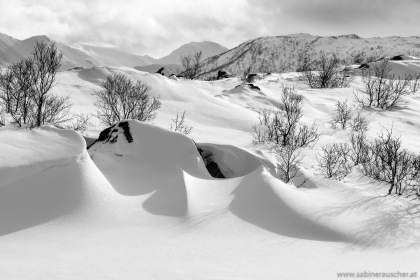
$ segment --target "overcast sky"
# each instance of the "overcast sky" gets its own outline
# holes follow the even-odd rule
[[[235,47],[246,40],[262,36],[283,35],[295,33],[309,33],[315,35],[337,35],[355,33],[362,37],[387,36],[420,36],[420,0],[248,0],[91,0],[0,0],[0,32],[22,39],[35,35],[46,35],[53,39],[63,41],[106,42],[111,43],[125,50],[139,54],[148,54],[157,58],[167,54],[184,43],[207,40],[219,43],[229,48]]]

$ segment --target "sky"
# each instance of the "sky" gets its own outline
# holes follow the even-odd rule
[[[216,42],[228,48],[232,48],[247,40],[265,36],[273,36],[297,33],[308,33],[314,35],[331,35],[356,34],[362,37],[411,36],[420,36],[420,0],[146,0],[0,0],[0,32],[19,39],[24,39],[36,35],[46,35],[55,40],[79,42],[104,42],[113,44],[124,50],[141,55],[150,55],[156,58],[166,55],[183,44],[193,41],[211,41]]]

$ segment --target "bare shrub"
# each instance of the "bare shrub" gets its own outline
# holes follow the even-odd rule
[[[359,112],[355,118],[354,117],[350,124],[352,131],[356,133],[363,133],[367,131],[369,127],[369,121],[363,116],[362,116],[360,112]]]
[[[285,146],[279,145],[274,145],[273,151],[276,156],[277,160],[277,167],[281,172],[280,177],[285,183],[289,183],[292,179],[298,176],[299,167],[298,167],[301,162],[303,158],[300,148],[298,144],[299,143],[289,142],[289,144]]]
[[[60,123],[68,121],[66,111],[70,107],[68,98],[59,97],[49,94],[50,89],[54,86],[56,75],[61,65],[61,60],[63,56],[63,53],[57,49],[55,43],[47,44],[44,42],[36,42],[32,55],[31,80],[32,80],[31,87],[33,94],[33,104],[36,109],[33,126],[40,126],[46,123]]]
[[[153,120],[156,116],[156,112],[161,106],[160,98],[151,97],[150,93],[151,89],[148,85],[140,81],[134,82],[124,74],[115,74],[107,76],[106,81],[103,81],[101,85],[103,89],[93,93],[97,96],[97,100],[95,104],[97,107],[97,118],[103,123],[110,126],[117,122],[127,119],[134,119],[145,122]]]
[[[418,91],[419,91],[420,87],[420,74],[416,74],[418,75],[413,75],[409,76],[409,82],[408,86],[409,86],[411,92],[414,93]]]
[[[10,115],[14,121],[18,126],[35,127],[43,125],[47,123],[60,124],[69,121],[71,118],[69,112],[71,105],[68,97],[61,97],[54,95],[50,92],[51,88],[55,85],[56,75],[61,65],[61,61],[63,54],[59,51],[54,43],[37,42],[30,58],[24,59],[17,63],[10,65],[0,77],[0,99],[6,114]]]
[[[172,120],[173,124],[170,125],[170,130],[171,130],[182,133],[186,135],[190,134],[193,128],[194,127],[189,126],[185,124],[185,116],[186,112],[185,109],[181,115],[177,112],[176,117],[173,119]]]
[[[411,167],[411,171],[409,176],[410,180],[409,185],[407,191],[407,197],[414,199],[420,199],[420,155],[418,155],[412,157]]]
[[[87,114],[78,114],[73,117],[74,121],[71,123],[70,128],[76,131],[83,133],[87,130],[88,127],[93,125],[91,121],[91,115]]]
[[[391,68],[387,59],[384,59],[381,63],[373,68],[373,71],[367,71],[363,72],[362,79],[364,86],[362,89],[356,90],[354,94],[357,102],[365,107],[375,107],[384,109],[388,109],[396,106],[400,106],[406,103],[403,98],[408,92],[408,87],[410,83],[410,78],[407,76],[398,76],[390,74]]]
[[[409,178],[413,156],[407,150],[402,148],[400,137],[394,136],[392,130],[385,130],[385,132],[381,132],[378,137],[368,145],[368,160],[363,164],[363,168],[362,170],[364,174],[380,181],[386,182],[391,184],[387,194],[391,194],[395,188],[395,193],[401,195],[404,191],[407,185],[407,181]]]
[[[185,78],[190,79],[197,79],[200,74],[202,52],[200,51],[201,52],[197,52],[192,55],[191,54],[185,55],[181,55],[180,59],[181,61],[182,68],[181,73]]]
[[[299,123],[302,116],[302,99],[301,95],[297,94],[296,89],[292,87],[283,87],[282,95],[280,105],[280,109],[269,110],[265,109],[259,111],[259,124],[253,126],[253,144],[262,143],[269,144],[272,151],[276,156],[279,170],[281,171],[281,179],[287,183],[298,175],[298,166],[303,158],[303,154],[301,152],[301,148],[306,147],[310,145],[319,139],[318,129],[315,123],[310,126]]]
[[[329,178],[340,180],[344,178],[350,172],[352,167],[350,154],[351,152],[350,146],[346,143],[333,143],[321,147],[321,153],[319,157],[317,157],[318,163],[318,168],[320,172],[324,177]]]
[[[282,96],[280,102],[280,109],[275,109],[271,110],[265,109],[259,111],[259,125],[254,125],[253,130],[254,143],[273,143],[277,145],[286,146],[292,141],[295,141],[295,144],[304,147],[316,141],[319,137],[318,129],[315,123],[310,126],[303,124],[299,122],[302,116],[302,96],[297,93],[295,87],[283,87]]]
[[[364,133],[364,131],[357,133],[352,133],[350,136],[351,153],[350,154],[351,159],[354,165],[358,166],[357,165],[365,163],[368,161],[368,148],[369,148],[366,137]]]
[[[342,101],[337,101],[335,111],[336,113],[331,122],[331,123],[334,129],[338,125],[339,125],[341,129],[346,129],[348,124],[350,121],[352,117],[352,111],[347,102],[347,99],[346,99]]]
[[[305,82],[312,88],[329,88],[346,87],[354,80],[354,76],[349,73],[344,74],[340,72],[339,67],[339,60],[335,54],[328,56],[322,51],[319,59],[310,63],[306,62],[305,63],[302,70],[302,77]]]

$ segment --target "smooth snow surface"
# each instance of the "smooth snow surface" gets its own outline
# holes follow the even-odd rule
[[[420,152],[419,139],[420,100],[417,93],[407,96],[408,105],[391,111],[358,108],[354,102],[353,89],[362,86],[359,76],[349,89],[310,89],[300,81],[297,73],[272,74],[254,83],[261,91],[250,89],[235,78],[209,82],[202,81],[172,80],[160,75],[146,73],[125,67],[97,67],[61,72],[54,93],[70,96],[74,112],[95,113],[93,90],[100,89],[98,85],[107,74],[121,72],[150,85],[154,96],[160,96],[163,105],[153,123],[147,124],[132,120],[116,124],[109,132],[109,141],[98,141],[87,150],[83,138],[79,133],[50,126],[31,130],[21,130],[8,127],[0,129],[0,270],[2,279],[337,279],[337,272],[418,272],[420,229],[418,210],[418,202],[387,195],[387,186],[363,177],[356,169],[342,181],[327,180],[318,175],[316,158],[322,145],[334,142],[347,142],[350,131],[331,129],[329,121],[334,113],[334,102],[347,98],[355,113],[360,112],[371,121],[368,137],[373,137],[384,127],[394,129],[395,134],[401,134],[404,147],[416,153]],[[295,86],[303,98],[303,122],[310,124],[315,121],[323,134],[315,147],[303,149],[305,156],[301,168],[302,177],[290,184],[285,184],[276,177],[279,172],[274,156],[262,145],[253,145],[250,131],[258,119],[256,109],[279,107],[279,96],[284,85]],[[210,176],[196,147],[210,153],[227,179],[215,179]],[[194,127],[190,136],[168,130],[174,115],[186,109],[186,124]],[[96,120],[96,128],[89,131],[89,136],[97,136],[105,128]],[[308,180],[301,188],[295,188],[303,179]]]

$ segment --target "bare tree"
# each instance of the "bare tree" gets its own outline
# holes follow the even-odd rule
[[[181,115],[177,112],[176,117],[173,119],[172,120],[173,124],[170,125],[170,130],[171,130],[182,133],[186,135],[190,134],[193,128],[194,127],[189,126],[186,124],[185,123],[185,116],[186,112],[185,109]]]
[[[375,66],[372,71],[367,71],[363,72],[362,79],[364,86],[362,89],[356,90],[354,94],[357,102],[365,107],[376,107],[384,109],[388,109],[396,106],[400,106],[405,104],[403,97],[408,94],[408,89],[410,82],[410,76],[401,76],[391,75],[391,67],[387,59],[384,59],[380,64]]]
[[[338,58],[335,54],[328,56],[322,51],[318,60],[310,62],[311,63],[306,62],[301,70],[303,80],[312,88],[327,88],[346,87],[354,80],[354,76],[349,73],[344,74],[340,72],[339,65],[340,62]]]
[[[284,146],[280,145],[274,145],[273,151],[276,156],[277,160],[277,167],[281,172],[280,177],[285,183],[289,183],[292,179],[298,176],[299,166],[303,158],[299,145],[292,140],[288,145]]]
[[[91,117],[91,115],[87,114],[78,114],[74,116],[74,121],[72,122],[70,127],[74,130],[83,133],[86,131],[89,126],[92,126]]]
[[[412,93],[413,93],[417,92],[420,88],[420,74],[415,74],[417,75],[413,75],[409,76],[409,87]]]
[[[333,178],[339,180],[343,179],[351,170],[352,165],[351,162],[350,153],[351,149],[347,143],[334,143],[326,145],[321,148],[321,155],[317,158],[319,166],[319,170],[324,177],[329,178]]]
[[[95,92],[95,94],[98,98],[95,104],[97,107],[97,116],[101,121],[103,123],[110,126],[117,122],[127,119],[134,119],[146,122],[154,119],[156,115],[156,111],[161,107],[161,103],[158,98],[152,97],[150,95],[151,88],[146,84],[140,81],[134,82],[124,74],[114,74],[107,76],[106,81],[103,81],[101,85],[103,89]]]
[[[181,71],[181,75],[188,79],[197,79],[200,74],[202,52],[201,51],[191,55],[192,54],[185,55],[181,55],[180,60],[181,58],[181,64],[183,68]]]
[[[34,50],[32,53],[33,64],[32,71],[33,69],[32,78],[33,104],[36,108],[35,122],[34,126],[39,126],[50,121],[64,122],[65,115],[59,116],[58,114],[69,107],[68,98],[60,98],[49,94],[50,89],[54,86],[56,75],[61,65],[61,61],[63,53],[57,49],[55,43],[48,44],[42,41],[40,42],[37,41],[35,45]]]
[[[69,112],[71,105],[68,97],[62,97],[52,94],[50,91],[55,84],[56,75],[61,65],[62,53],[57,48],[54,42],[49,44],[37,41],[31,57],[9,66],[1,76],[0,89],[0,99],[5,109],[6,113],[10,114],[16,124],[22,126],[36,127],[49,123],[59,124],[70,120]]]
[[[350,135],[351,151],[350,156],[352,161],[355,166],[366,163],[369,159],[368,155],[369,149],[368,151],[369,147],[363,130],[362,132],[357,133],[353,133]]]
[[[378,180],[391,184],[387,194],[391,194],[395,188],[395,193],[401,195],[405,189],[404,186],[409,178],[411,168],[410,165],[412,162],[412,154],[405,149],[402,148],[402,144],[400,138],[393,135],[392,129],[381,133],[372,143],[369,143],[368,150],[368,160],[363,164],[363,168],[362,170],[364,174]]]
[[[369,127],[369,121],[363,116],[362,116],[360,112],[359,112],[355,118],[354,117],[350,124],[352,131],[356,133],[363,133],[367,131]]]
[[[347,102],[347,98],[346,100],[336,102],[336,107],[335,111],[336,113],[333,117],[331,123],[334,128],[338,125],[343,129],[343,130],[347,128],[347,126],[350,121],[352,117],[352,111]]]

